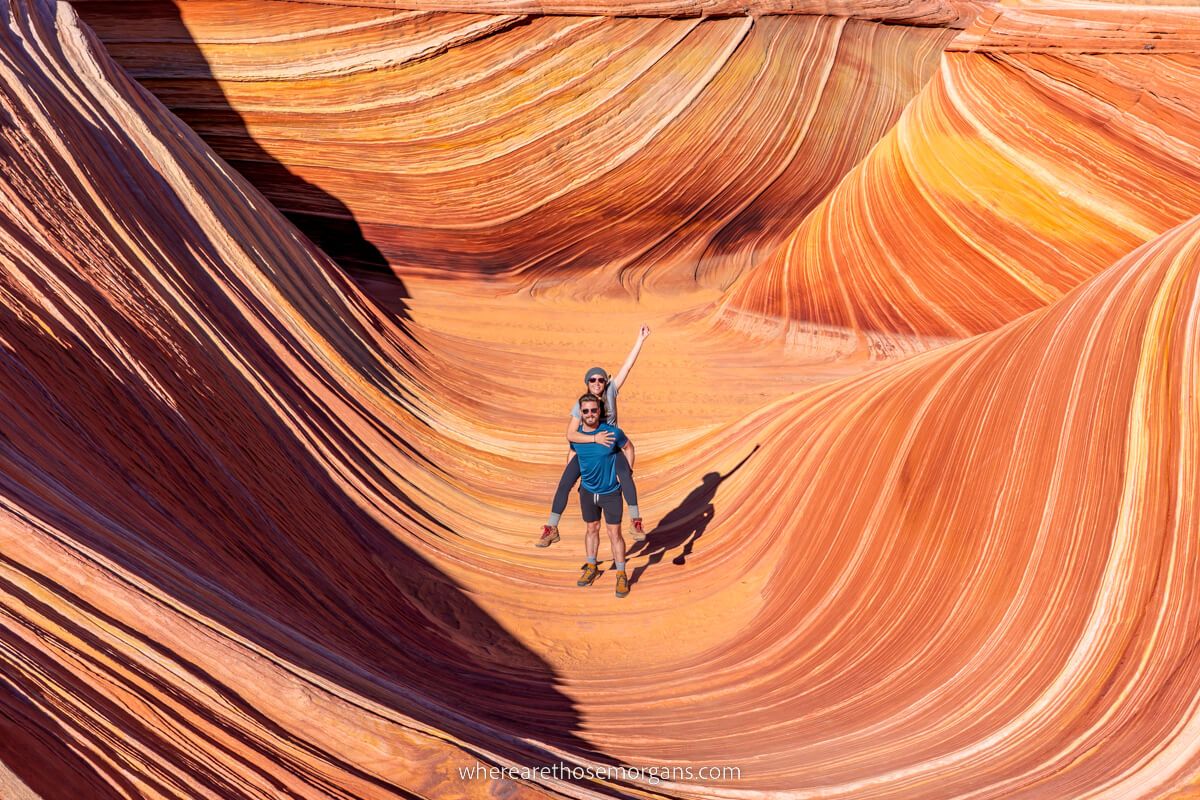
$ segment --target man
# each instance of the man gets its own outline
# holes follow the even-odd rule
[[[590,393],[580,398],[578,405],[581,421],[578,431],[592,439],[581,443],[571,442],[579,464],[581,479],[579,492],[582,517],[587,525],[585,543],[587,562],[576,585],[589,586],[599,574],[597,559],[601,513],[603,514],[616,572],[616,596],[624,598],[629,592],[629,585],[625,570],[625,545],[620,528],[623,507],[621,489],[616,472],[616,459],[618,450],[624,452],[627,460],[632,463],[634,459],[633,445],[619,428],[602,421],[602,405],[599,398]],[[611,436],[600,436],[606,432]]]

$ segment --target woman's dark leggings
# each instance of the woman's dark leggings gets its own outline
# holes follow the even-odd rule
[[[569,460],[561,477],[552,502],[552,510],[554,514],[560,515],[565,511],[571,490],[580,478],[580,470],[578,458],[574,457]],[[633,480],[630,466],[624,452],[617,450],[615,468],[621,487],[621,491],[627,505],[636,509],[638,504],[636,487]]]

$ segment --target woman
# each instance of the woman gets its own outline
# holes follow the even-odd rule
[[[649,325],[642,325],[636,341],[620,371],[611,380],[604,369],[597,367],[588,370],[585,376],[585,384],[589,393],[602,399],[606,422],[617,426],[617,395],[636,361],[645,340],[650,334]],[[580,469],[573,450],[565,467],[554,496],[548,522],[543,526],[537,547],[546,547],[559,540],[558,523],[567,503],[570,492],[580,477]],[[632,465],[623,452],[617,452],[616,467],[622,493],[631,515],[631,534],[637,542],[646,539],[638,503],[636,489],[632,476]],[[577,400],[572,407],[567,429],[568,442],[584,443],[593,441],[593,436],[579,433],[580,419],[579,405]],[[601,433],[596,441],[601,444],[611,444],[612,433]]]

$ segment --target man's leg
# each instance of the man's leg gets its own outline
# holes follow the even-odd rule
[[[577,582],[577,586],[588,586],[595,580],[599,573],[597,562],[601,509],[595,501],[595,495],[587,492],[581,488],[579,492],[581,514],[587,525],[585,536],[585,552],[587,560]]]
[[[622,498],[620,492],[615,492],[601,498],[607,532],[613,557],[616,574],[616,597],[625,597],[629,592],[629,586],[625,566],[626,553],[625,546],[620,527],[622,516]]]
[[[586,560],[592,564],[597,564],[599,540],[600,521],[598,520],[587,525],[585,537],[585,542]]]
[[[614,566],[617,571],[624,571],[625,567],[626,549],[619,523],[615,524],[607,524],[606,527],[614,562]],[[597,542],[598,540],[598,528],[599,526],[597,522]]]

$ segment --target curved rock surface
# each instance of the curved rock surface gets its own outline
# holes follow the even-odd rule
[[[1026,206],[997,190],[981,215],[1010,220],[1007,237],[959,222],[937,233],[938,195],[896,188],[894,198],[930,197],[928,212],[893,219],[933,254],[987,241],[1008,284],[967,260],[942,274],[963,292],[943,325],[926,298],[897,295],[898,256],[821,273],[849,300],[796,314],[797,261],[753,262],[728,294],[663,277],[665,291],[587,301],[597,282],[619,287],[627,272],[568,269],[555,302],[487,280],[486,268],[421,271],[348,277],[253,186],[118,66],[66,2],[6,0],[0,36],[0,364],[0,792],[23,799],[307,797],[1142,798],[1187,798],[1200,786],[1200,525],[1195,488],[1200,482],[1200,226],[1182,153],[1193,147],[1190,59],[951,55],[893,132],[797,228],[870,209],[866,177],[903,174],[887,153],[917,134],[913,119],[958,130],[950,93],[974,85],[1024,98],[1061,64],[1078,68],[1044,84],[1045,103],[994,107],[1023,113],[970,149],[956,132],[903,172],[916,185],[949,186],[950,158],[976,178],[1003,152]],[[608,576],[587,592],[572,586],[581,548],[578,516],[567,515],[562,543],[543,551],[530,545],[563,459],[561,418],[590,358],[618,363],[642,320],[655,330],[622,397],[622,419],[638,442],[637,474],[652,536],[631,558],[635,591],[617,602]],[[883,365],[711,324],[714,306],[730,318],[884,334],[934,350]],[[1033,212],[1046,187],[1091,177],[1069,197],[1080,243]],[[1020,138],[1045,107],[1061,109],[1041,170],[1016,170],[1042,152]],[[473,23],[444,16],[425,32],[431,49]],[[526,768],[519,781],[475,778],[487,766]],[[735,22],[761,32],[778,21],[708,21],[717,40]],[[861,24],[805,20],[812,34]],[[1137,103],[1120,99],[1119,86],[1150,86]],[[1095,152],[1089,174],[1066,154]],[[862,233],[846,224],[846,253]]]
[[[902,119],[774,254],[744,278],[726,300],[722,314],[737,326],[771,336],[786,332],[797,341],[837,335],[878,355],[987,331],[1058,298],[1129,250],[1200,212],[1200,57],[1109,54],[977,54],[946,53],[935,77],[907,109]]]
[[[310,6],[336,7],[343,14],[352,9],[378,9],[394,11],[448,11],[468,13],[499,14],[692,17],[697,16],[753,16],[787,14],[826,15],[934,26],[965,27],[981,10],[990,6],[995,0],[863,0],[857,3],[846,0],[623,0],[447,0],[440,2],[433,0],[297,0]],[[112,0],[75,0],[76,4],[112,3]],[[214,6],[210,0],[198,0]]]
[[[1151,53],[1196,53],[1200,48],[1200,6],[1159,0],[1137,0],[1115,3],[1103,0],[1015,0],[981,7],[969,28],[955,43],[955,49],[1016,52]]]
[[[812,16],[700,19],[484,16],[223,0],[219,2],[137,3],[138,21],[130,24],[130,4],[82,3],[83,12],[117,60],[332,254],[367,263],[385,261],[401,275],[485,275],[543,288],[588,274],[590,287],[722,286],[782,241],[893,123],[930,73],[953,32]],[[370,245],[347,252],[347,240],[364,240]]]

